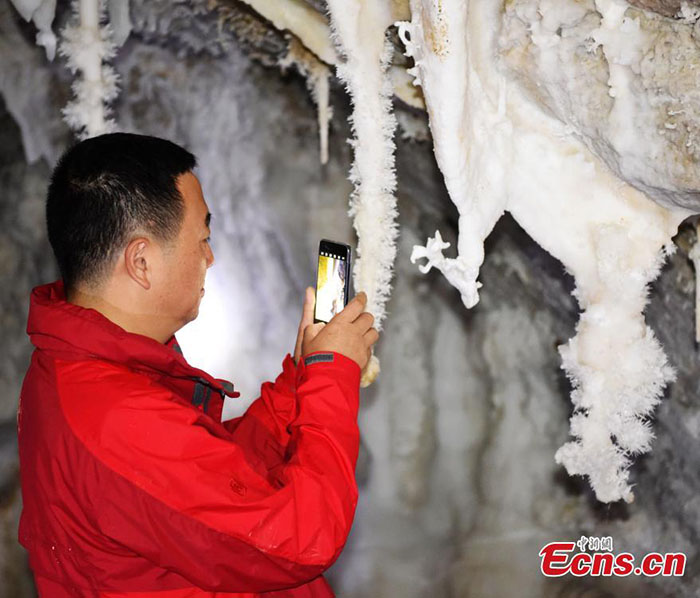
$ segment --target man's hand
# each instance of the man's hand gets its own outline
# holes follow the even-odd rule
[[[313,287],[306,287],[303,305],[302,317],[300,322],[293,356],[295,364],[298,364],[302,351],[302,344],[304,336],[304,332],[306,327],[313,324],[314,317],[315,297],[315,293]]]
[[[320,323],[307,325],[303,328],[302,351],[302,357],[317,351],[335,351],[355,361],[362,370],[370,359],[372,346],[376,343],[379,337],[378,331],[372,327],[375,318],[370,312],[364,312],[367,300],[366,293],[360,292],[352,299],[342,311],[337,314],[326,324]],[[313,320],[313,305],[311,311],[311,323]]]

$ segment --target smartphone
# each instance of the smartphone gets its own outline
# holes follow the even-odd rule
[[[344,308],[348,301],[351,260],[351,249],[349,245],[325,239],[321,239],[319,246],[314,322],[327,322]]]

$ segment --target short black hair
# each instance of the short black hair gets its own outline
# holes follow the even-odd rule
[[[177,188],[176,180],[178,176],[194,169],[196,162],[195,156],[175,143],[155,137],[128,133],[109,133],[84,140],[69,148],[60,158],[52,174],[47,196],[46,212],[48,235],[67,292],[73,290],[78,283],[97,283],[107,272],[118,252],[123,249],[136,231],[142,231],[166,242],[177,237],[184,214],[184,201]]]

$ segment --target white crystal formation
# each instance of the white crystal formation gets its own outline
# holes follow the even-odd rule
[[[513,0],[503,4],[500,26],[496,42],[501,61],[510,78],[516,79],[534,102],[571,126],[572,132],[620,178],[641,190],[652,199],[665,205],[700,211],[700,99],[697,92],[700,81],[700,28],[695,15],[697,8],[684,4],[677,20],[632,7],[620,0]]]
[[[459,237],[456,257],[445,257],[439,232],[422,247],[415,247],[412,260],[427,259],[422,271],[437,267],[460,292],[465,306],[472,307],[478,302],[478,272],[484,258],[483,242],[501,215],[507,210],[534,239],[561,262],[576,280],[576,297],[583,311],[574,337],[560,349],[563,365],[574,387],[571,397],[575,408],[571,421],[572,440],[559,449],[555,457],[571,475],[587,476],[599,501],[633,500],[628,475],[633,456],[648,451],[653,437],[648,420],[673,372],[658,341],[643,319],[648,284],[656,277],[665,256],[672,249],[671,238],[688,211],[677,207],[660,205],[621,179],[580,140],[580,131],[546,111],[500,63],[497,38],[504,5],[490,0],[411,0],[412,21],[398,23],[407,54],[416,61],[412,71],[425,96],[436,158],[451,198],[459,210]],[[596,5],[600,13],[600,27],[591,41],[591,53],[599,43],[612,63],[608,84],[613,106],[612,118],[622,145],[633,126],[629,112],[632,97],[630,67],[640,58],[629,38],[635,39],[637,25],[624,19],[625,6],[615,0],[600,0]],[[577,2],[544,2],[539,3],[543,21],[547,16],[547,7],[560,15],[577,10]],[[529,35],[544,48],[558,44],[547,30],[533,28]]]
[[[62,111],[69,126],[76,131],[80,138],[87,138],[115,130],[115,124],[111,117],[110,102],[115,99],[118,93],[118,76],[112,67],[106,62],[115,55],[116,47],[112,39],[112,29],[107,25],[101,25],[106,6],[98,0],[79,0],[73,2],[74,20],[63,30],[59,53],[65,57],[71,72],[77,75],[72,87],[75,98]]]
[[[11,0],[13,4],[22,17],[27,21],[32,21],[38,30],[36,38],[36,43],[45,48],[46,53],[48,60],[53,60],[55,55],[57,39],[52,29],[52,24],[55,16],[56,0]]]
[[[278,63],[283,71],[293,65],[306,78],[307,86],[317,107],[317,117],[319,132],[320,164],[328,163],[328,141],[329,123],[332,116],[332,108],[330,104],[330,91],[329,86],[330,70],[328,66],[320,60],[295,37],[290,36],[288,49],[286,54]]]
[[[355,290],[367,293],[367,308],[374,316],[374,326],[380,331],[385,315],[385,305],[390,294],[398,231],[395,191],[396,181],[394,166],[394,134],[397,122],[391,108],[393,92],[388,70],[393,47],[386,37],[386,29],[392,22],[390,2],[347,2],[343,0],[329,0],[328,5],[336,43],[344,59],[337,67],[338,76],[345,82],[353,103],[351,122],[354,138],[351,143],[354,149],[354,160],[350,173],[350,179],[354,185],[349,211],[358,237],[353,277]],[[374,359],[370,367],[376,377],[378,364]]]

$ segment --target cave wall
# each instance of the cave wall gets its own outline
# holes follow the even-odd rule
[[[552,457],[568,436],[569,389],[555,348],[573,335],[578,309],[570,294],[572,283],[559,263],[538,246],[509,218],[502,219],[488,240],[480,305],[466,312],[456,291],[436,271],[424,276],[408,261],[412,247],[439,228],[454,246],[457,214],[445,191],[429,143],[404,139],[400,129],[397,142],[398,203],[401,229],[393,291],[378,352],[383,368],[377,383],[362,392],[360,419],[362,446],[358,474],[361,489],[356,521],[345,550],[328,575],[337,593],[348,598],[525,596],[558,597],[695,596],[700,589],[698,542],[700,527],[699,469],[700,409],[697,405],[697,351],[693,339],[694,276],[686,255],[695,232],[684,227],[676,240],[679,247],[654,285],[646,315],[679,374],[656,413],[654,447],[632,469],[636,500],[631,505],[600,505],[584,480],[569,478]],[[198,156],[204,192],[213,213],[212,238],[217,264],[210,272],[200,318],[179,334],[187,359],[235,382],[246,401],[254,398],[261,382],[276,375],[283,355],[293,347],[304,286],[313,283],[317,243],[321,236],[354,242],[347,207],[350,154],[347,96],[334,84],[329,164],[319,166],[316,114],[302,78],[251,59],[244,44],[207,14],[188,14],[184,4],[169,12],[168,2],[135,3],[136,30],[113,62],[123,81],[114,114],[122,130],[159,135],[183,144]],[[6,0],[0,0],[0,175],[3,192],[0,202],[0,298],[4,349],[0,373],[0,596],[31,597],[32,587],[24,551],[16,542],[16,526],[21,506],[14,426],[19,387],[32,350],[24,333],[29,289],[56,276],[44,228],[43,199],[52,164],[71,138],[59,114],[69,95],[70,77],[60,60],[50,64],[33,42],[33,29],[20,21]],[[580,535],[613,536],[616,552],[684,551],[689,558],[684,578],[544,578],[539,571],[539,550],[550,540],[576,540]],[[399,107],[402,126],[424,128],[424,116]],[[216,347],[212,352],[199,349],[202,337]]]

